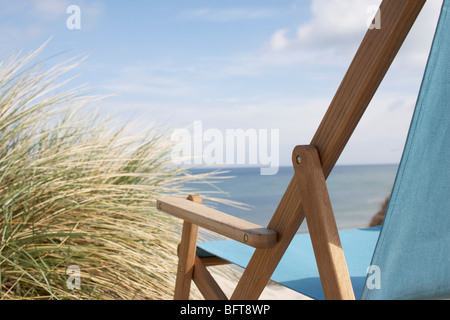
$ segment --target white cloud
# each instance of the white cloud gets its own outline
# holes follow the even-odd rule
[[[367,23],[374,13],[367,9],[380,4],[381,0],[339,0],[335,1],[323,0],[313,0],[311,4],[311,19],[301,24],[295,29],[284,28],[275,30],[265,45],[255,52],[239,57],[235,60],[242,65],[228,68],[242,74],[249,73],[269,67],[279,67],[300,66],[347,67],[362,40],[367,29]],[[442,2],[442,0],[436,0],[427,2],[407,40],[396,64],[403,65],[404,70],[424,64],[426,60]]]
[[[37,17],[43,20],[54,20],[63,16],[66,14],[66,8],[71,4],[69,0],[41,0],[37,1],[32,1],[31,3],[32,9],[35,13],[36,17]]]
[[[381,0],[341,0],[337,1],[321,0],[313,0],[311,8],[313,18],[308,22],[300,26],[297,31],[297,37],[296,41],[300,44],[304,45],[321,46],[344,46],[359,39],[364,33],[367,28],[366,22],[369,17],[367,10],[369,6],[381,4]]]
[[[276,31],[272,36],[270,40],[270,47],[275,51],[283,50],[288,45],[289,41],[286,37],[286,32],[289,30],[285,29],[281,29],[281,30]]]
[[[311,12],[312,16],[310,20],[303,23],[295,30],[281,29],[274,32],[268,43],[259,55],[261,63],[278,65],[299,64],[301,63],[308,64],[328,65],[347,62],[349,57],[354,52],[367,29],[367,21],[370,17],[367,10],[370,6],[377,5],[382,1],[376,0],[341,0],[337,1],[321,0],[313,0],[311,6]],[[295,36],[289,38],[285,35],[292,34]]]
[[[382,0],[339,0],[335,1],[323,0],[313,0],[311,4],[311,18],[294,29],[285,27],[274,31],[265,44],[255,51],[237,55],[225,60],[221,67],[223,72],[234,75],[254,75],[262,72],[267,68],[294,67],[347,67],[367,29],[367,21],[370,17],[367,11],[368,7],[379,4]]]
[[[421,13],[420,14],[402,48],[400,58],[395,61],[395,66],[401,66],[406,70],[409,68],[415,68],[419,65],[420,66],[424,65],[428,57],[430,48],[433,38],[443,0],[434,0],[432,1],[427,1]]]

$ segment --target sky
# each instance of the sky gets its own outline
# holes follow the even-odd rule
[[[381,4],[379,0],[171,0],[164,1],[148,0],[120,1],[116,0],[0,0],[0,61],[21,50],[26,53],[36,49],[46,41],[50,40],[40,58],[50,65],[78,55],[88,56],[74,72],[78,77],[73,84],[86,84],[97,94],[115,94],[102,102],[102,110],[127,119],[138,118],[149,125],[162,124],[177,128],[192,127],[196,121],[201,121],[203,130],[213,129],[225,133],[227,129],[262,130],[279,130],[279,165],[291,165],[291,152],[296,145],[309,143],[336,91],[367,29],[367,21],[370,17],[369,7]],[[396,59],[337,164],[376,164],[399,163],[439,14],[442,0],[428,0]],[[80,9],[80,28],[68,29],[68,21],[72,15],[66,8],[76,4]]]

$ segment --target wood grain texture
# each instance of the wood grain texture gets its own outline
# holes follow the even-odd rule
[[[205,265],[206,267],[211,266],[215,266],[231,264],[231,262],[215,256],[210,256],[212,257],[201,257],[200,259],[204,266]]]
[[[178,247],[178,254],[179,260],[177,269],[177,273],[174,296],[174,300],[188,300],[189,298],[192,276],[193,276],[196,254],[198,231],[198,226],[187,221],[184,221],[183,225],[181,241]],[[188,199],[193,199],[188,202],[194,201],[201,203],[201,197],[193,197],[189,196]]]
[[[293,156],[293,164],[295,171],[295,176],[300,193],[308,227],[325,298],[328,300],[354,300],[355,298],[353,289],[344,254],[340,240],[338,230],[334,216],[323,171],[318,154],[317,149],[312,146],[299,146],[294,149]]]
[[[179,247],[179,260],[178,264],[174,298],[176,300],[188,300],[189,298],[190,289],[192,276],[194,269],[196,247],[198,232],[198,226],[184,220],[181,241]]]
[[[255,248],[271,248],[275,246],[277,241],[277,235],[275,231],[271,230],[210,208],[187,200],[173,197],[161,197],[157,202],[158,209],[162,211],[204,228],[248,245]]]
[[[202,260],[197,256],[195,259],[195,265],[194,269],[193,280],[201,293],[206,300],[229,300],[225,294],[202,262]]]

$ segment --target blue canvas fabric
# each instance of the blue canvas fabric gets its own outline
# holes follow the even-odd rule
[[[324,299],[324,296],[309,234],[298,234],[293,239],[272,276],[271,280],[314,299],[320,300]],[[367,271],[379,235],[380,227],[375,228],[348,230],[340,231],[340,237],[353,287],[355,291],[355,296],[360,297],[363,289]],[[236,241],[226,240],[199,243],[197,255],[202,256],[215,255],[244,268],[246,267],[255,249]]]
[[[444,0],[441,14],[410,129],[384,222],[371,264],[380,267],[381,289],[364,288],[362,299],[429,299],[450,298],[450,125],[450,1]]]
[[[444,0],[440,18],[436,32],[402,158],[382,228],[377,228],[341,231],[340,237],[356,297],[363,299],[450,299],[450,107],[450,0]],[[271,279],[315,299],[324,299],[319,276],[309,235],[296,235],[279,264]],[[234,241],[219,241],[198,244],[200,255],[213,254],[245,268],[255,249]],[[370,266],[375,267],[372,273],[367,271]]]

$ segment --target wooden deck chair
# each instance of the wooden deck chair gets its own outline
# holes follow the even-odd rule
[[[184,220],[181,242],[178,251],[179,261],[174,299],[188,299],[192,279],[206,299],[223,299],[227,298],[205,266],[233,262],[246,268],[230,299],[258,299],[270,279],[316,299],[356,299],[450,298],[449,256],[450,234],[450,166],[450,0],[445,0],[400,166],[382,228],[338,231],[336,225],[325,181],[359,121],[422,8],[426,0],[384,0],[381,5],[382,29],[368,30],[329,108],[310,145],[295,147],[293,154],[294,176],[266,229],[202,205],[200,196],[189,196],[188,200],[171,197],[163,197],[157,201],[157,208]],[[197,243],[197,234],[199,226],[226,236],[232,240]],[[305,217],[308,225],[309,234],[295,235]]]

